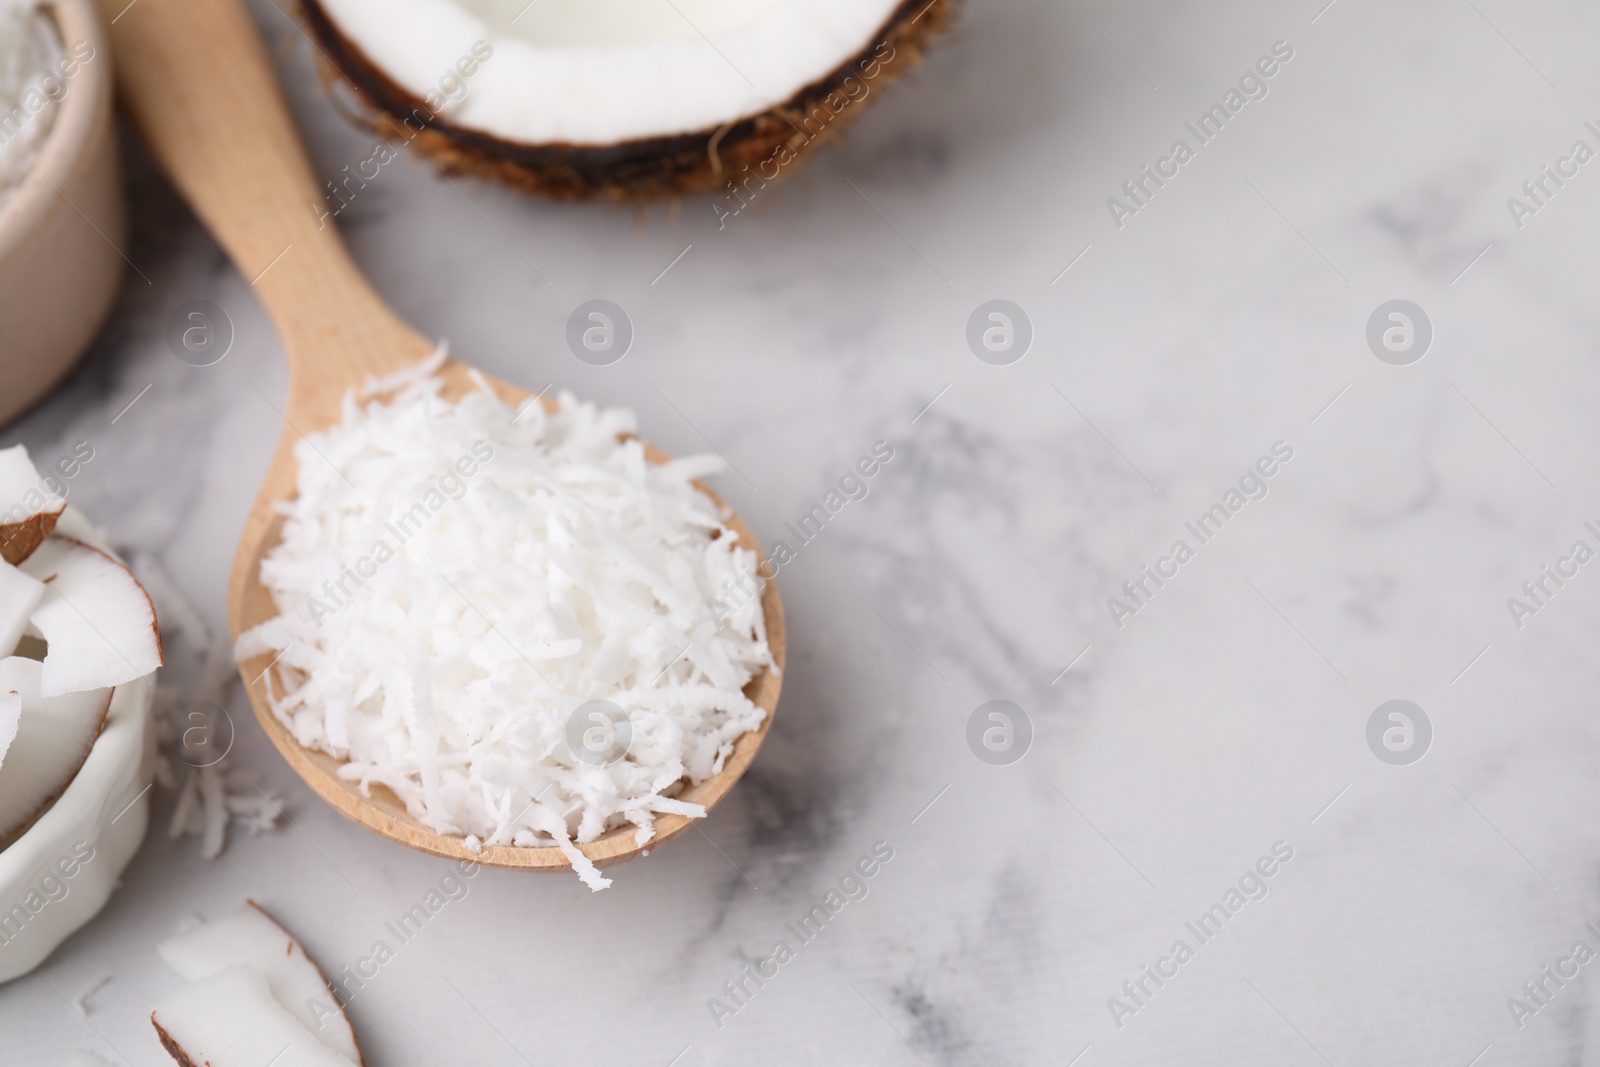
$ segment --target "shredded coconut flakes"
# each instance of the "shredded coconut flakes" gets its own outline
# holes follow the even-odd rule
[[[652,838],[658,812],[703,817],[703,807],[673,799],[685,779],[696,784],[720,772],[738,737],[758,727],[766,714],[741,691],[772,660],[766,641],[755,552],[739,547],[716,503],[692,482],[725,466],[714,456],[648,463],[630,411],[599,409],[564,393],[554,414],[535,403],[514,410],[485,388],[453,404],[442,398],[437,355],[414,370],[369,384],[364,397],[395,391],[390,403],[345,398],[343,423],[298,444],[298,494],[283,504],[283,539],[262,560],[261,578],[282,614],[239,637],[237,658],[280,657],[268,679],[271,708],[300,743],[346,760],[339,773],[362,786],[385,785],[429,828],[485,844],[560,848],[592,890],[610,885],[575,846],[630,823],[640,844]],[[633,737],[625,756],[603,766],[577,759],[569,744],[568,717],[588,700],[608,700],[626,714]]]

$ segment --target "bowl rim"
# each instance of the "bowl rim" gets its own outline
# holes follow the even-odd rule
[[[73,174],[98,145],[103,120],[109,117],[112,92],[111,54],[104,26],[93,0],[45,0],[41,5],[54,21],[64,52],[80,41],[88,41],[94,51],[90,59],[80,62],[79,71],[69,81],[70,89],[57,105],[56,121],[34,161],[5,204],[0,204],[0,260],[9,255],[50,217],[50,201],[57,196],[66,199],[63,187],[69,184]]]

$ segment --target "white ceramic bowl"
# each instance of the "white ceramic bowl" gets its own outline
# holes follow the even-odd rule
[[[68,93],[58,102],[55,123],[25,179],[0,208],[0,424],[7,422],[39,400],[73,368],[99,331],[112,304],[126,264],[127,231],[112,110],[113,81],[109,43],[93,0],[54,0],[50,5],[66,52],[85,47],[94,50],[68,82]]]
[[[57,801],[21,838],[0,853],[0,983],[31,971],[68,937],[96,915],[109,898],[122,871],[143,840],[149,816],[149,793],[155,761],[155,732],[152,725],[153,675],[115,688],[104,727],[80,770]],[[56,529],[105,550],[112,551],[82,515],[68,507]]]

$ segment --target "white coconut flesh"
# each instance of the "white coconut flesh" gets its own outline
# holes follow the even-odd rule
[[[46,589],[44,583],[0,559],[0,654],[8,654],[16,650],[22,638],[28,630],[30,618],[43,599]]]
[[[76,692],[54,697],[41,696],[42,665],[38,661],[18,656],[0,658],[0,740],[4,739],[7,718],[15,712],[14,736],[0,757],[0,842],[8,841],[28,825],[65,789],[82,765],[100,731],[112,695],[109,689]]]
[[[900,0],[534,0],[317,0],[337,29],[396,84],[422,101],[445,101],[439,110],[453,124],[515,143],[599,146],[632,140],[701,132],[769,111],[871,47]],[[458,64],[465,58],[473,73],[465,78]]]
[[[15,739],[20,723],[22,706],[20,693],[15,691],[0,692],[0,766],[3,766],[3,761],[6,753]]]
[[[272,998],[327,1049],[355,1063],[362,1060],[350,1022],[333,997],[321,972],[296,940],[260,908],[250,902],[237,911],[159,944],[158,951],[165,962],[186,981],[195,982],[214,977],[235,966],[257,972],[265,981]]]
[[[51,536],[20,566],[24,573],[46,586],[43,598],[31,614],[31,623],[39,629],[48,647],[42,670],[42,693],[47,696],[120,685],[152,673],[162,664],[162,652],[153,606],[142,587],[125,566],[104,552],[71,538]]]
[[[152,1014],[152,1021],[176,1059],[208,1067],[353,1067],[356,1062],[324,1045],[275,998],[267,980],[259,971],[243,966],[233,966],[179,988],[161,1001]]]

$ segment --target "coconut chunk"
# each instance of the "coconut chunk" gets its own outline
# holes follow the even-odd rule
[[[21,568],[48,588],[31,619],[49,645],[43,667],[42,694],[50,696],[114,686],[151,674],[162,664],[162,647],[154,609],[148,595],[126,567],[103,551],[69,537],[52,537],[43,542]]]
[[[15,566],[26,560],[51,533],[66,505],[64,499],[49,491],[32,462],[25,446],[17,445],[0,451],[0,559]]]
[[[112,695],[108,688],[50,697],[40,695],[43,666],[37,661],[20,657],[0,658],[0,697],[14,696],[17,716],[14,736],[0,759],[0,845],[16,838],[63,793],[83,763],[101,729]],[[4,734],[5,701],[0,699],[0,737]]]
[[[354,1061],[326,1047],[276,1000],[264,975],[247,967],[234,965],[173,992],[152,1013],[151,1019],[164,1048],[185,1067],[354,1067]]]
[[[232,967],[245,967],[262,975],[275,1001],[330,1050],[358,1063],[362,1059],[350,1021],[339,1006],[322,972],[295,939],[252,900],[237,911],[161,943],[157,951],[173,970],[190,982],[209,978]]]
[[[32,614],[41,601],[45,592],[43,584],[7,562],[0,560],[0,656],[13,654],[26,631]]]
[[[4,757],[15,739],[20,722],[22,706],[20,692],[0,692],[0,766],[3,766]]]

